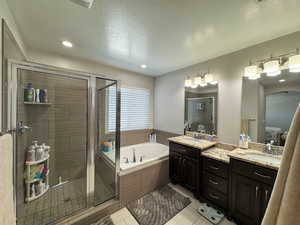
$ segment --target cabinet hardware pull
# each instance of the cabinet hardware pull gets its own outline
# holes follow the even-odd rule
[[[256,191],[255,196],[256,200],[258,198],[258,194],[259,188],[260,187],[256,186]]]
[[[265,201],[266,205],[268,201],[268,195],[269,191],[267,190],[265,190]]]
[[[210,167],[210,168],[215,170],[219,170],[219,167],[211,166]]]
[[[218,182],[214,181],[210,179],[209,178],[209,182],[215,185],[218,185]]]
[[[210,197],[214,199],[219,199],[219,197],[213,194],[209,194]]]
[[[255,171],[254,174],[262,178],[271,179],[271,177],[266,175],[263,175]]]

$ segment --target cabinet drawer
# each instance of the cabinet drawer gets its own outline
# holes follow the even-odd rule
[[[232,170],[237,173],[248,177],[253,179],[264,183],[273,185],[275,181],[277,174],[277,172],[278,171],[267,168],[249,163],[242,161],[234,159],[231,159],[231,162]]]
[[[219,191],[226,195],[228,191],[228,181],[226,179],[219,177],[207,172],[204,172],[203,175],[203,184],[205,187],[209,187],[214,188],[214,189]]]
[[[170,142],[169,145],[170,151],[172,151],[183,154],[184,155],[188,156],[192,158],[196,158],[201,154],[201,150],[186,146],[182,145],[172,142]]]
[[[214,204],[224,209],[227,209],[227,199],[226,195],[223,194],[218,191],[207,186],[205,187],[204,188],[204,192],[203,190],[204,197]]]
[[[204,170],[218,176],[220,176],[224,178],[227,178],[228,176],[228,164],[224,163],[220,161],[215,160],[205,157],[203,157],[203,162]]]

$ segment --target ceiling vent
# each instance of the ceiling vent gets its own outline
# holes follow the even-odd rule
[[[93,4],[94,0],[69,0],[79,5],[87,8],[91,8]]]

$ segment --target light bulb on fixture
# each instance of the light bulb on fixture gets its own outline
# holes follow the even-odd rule
[[[212,85],[217,85],[219,83],[217,82],[219,81],[215,80],[209,83]]]
[[[192,80],[188,77],[185,81],[185,87],[191,87],[192,85]]]
[[[251,80],[256,80],[260,78],[261,76],[261,74],[259,73],[256,74],[252,76],[249,76],[248,79]]]
[[[250,65],[250,66],[245,67],[244,72],[244,77],[251,77],[256,76],[259,71],[258,70],[258,66],[254,65]]]
[[[211,74],[206,74],[204,78],[204,79],[206,83],[210,83],[214,81],[214,76]]]
[[[280,75],[281,73],[279,60],[271,60],[273,61],[269,61],[265,63],[264,64],[264,73],[266,73],[266,75],[272,77]]]
[[[289,71],[292,73],[296,73],[300,72],[300,56],[299,54],[297,55],[291,56],[289,59],[289,65],[288,63]]]
[[[200,87],[201,86],[202,87],[206,87],[208,85],[204,79],[201,79]]]
[[[198,76],[199,77],[195,77],[194,80],[194,84],[197,85],[201,85],[202,81],[202,77]]]

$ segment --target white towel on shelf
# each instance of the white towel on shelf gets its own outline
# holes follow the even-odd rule
[[[0,225],[16,225],[16,220],[14,211],[13,196],[13,142],[11,134],[7,134],[3,136],[0,136]]]

